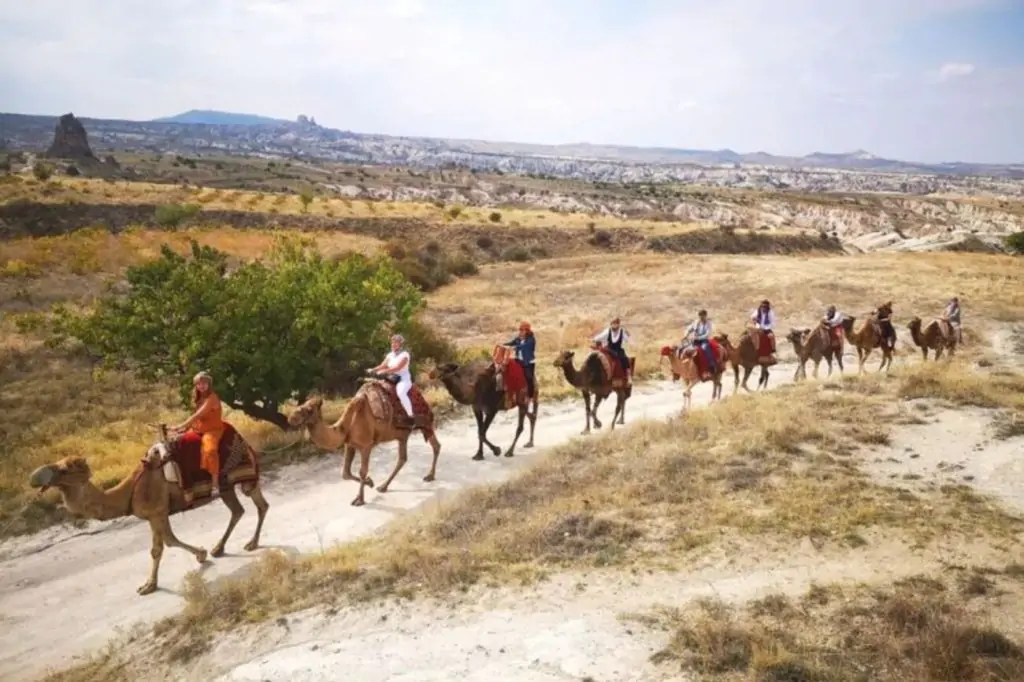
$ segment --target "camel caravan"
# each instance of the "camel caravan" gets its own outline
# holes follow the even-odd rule
[[[65,458],[32,471],[28,484],[40,493],[57,488],[70,513],[99,521],[134,516],[150,523],[152,541],[150,577],[137,591],[142,596],[157,591],[159,567],[164,547],[178,547],[192,554],[201,565],[209,556],[221,557],[233,530],[245,512],[235,488],[253,501],[257,511],[257,529],[244,547],[248,552],[257,549],[269,505],[260,488],[259,454],[223,416],[211,374],[202,371],[193,378],[193,414],[179,425],[154,424],[159,435],[131,474],[105,492],[91,482],[91,470],[85,458]],[[432,408],[412,378],[411,357],[402,335],[391,336],[391,348],[378,366],[367,370],[367,376],[336,422],[328,424],[322,413],[323,400],[315,396],[297,407],[287,419],[292,428],[305,430],[316,447],[343,454],[342,479],[360,482],[353,506],[363,506],[365,487],[375,485],[369,475],[370,454],[377,444],[397,442],[398,456],[391,474],[376,490],[384,494],[408,460],[408,439],[418,430],[432,449],[431,466],[423,481],[434,482],[440,450]],[[523,448],[533,448],[539,398],[536,376],[536,338],[528,322],[522,322],[515,338],[494,347],[490,358],[441,365],[429,371],[427,377],[442,384],[456,403],[471,407],[477,424],[478,448],[472,460],[483,460],[484,445],[497,457],[502,449],[486,438],[497,413],[515,410],[518,428],[504,455],[511,458],[528,421],[530,434]],[[693,386],[712,381],[712,400],[721,399],[723,374],[732,366],[735,378],[733,394],[744,388],[755,366],[760,370],[757,389],[766,389],[770,368],[776,364],[775,313],[766,299],[755,309],[735,345],[726,333],[715,334],[706,311],[702,309],[679,344],[660,348],[660,360],[669,359],[673,381],[683,379],[683,410],[689,409]],[[585,410],[585,435],[603,426],[596,412],[604,399],[616,395],[611,427],[625,424],[625,408],[632,391],[637,359],[625,351],[630,336],[617,317],[590,342],[590,351],[577,369],[574,350],[560,350],[553,364],[582,396]],[[843,352],[847,341],[856,348],[860,373],[873,350],[881,350],[880,371],[890,367],[896,343],[891,301],[870,312],[859,326],[831,306],[815,328],[792,329],[787,336],[799,362],[794,379],[806,378],[805,363],[813,361],[815,378],[823,359],[831,376],[834,361],[843,372]],[[179,540],[171,529],[170,516],[204,506],[219,497],[231,512],[226,530],[210,553]],[[954,297],[941,317],[926,324],[917,316],[907,325],[912,339],[926,360],[931,349],[936,360],[962,343],[959,301]],[[358,476],[351,471],[358,452],[360,460]]]

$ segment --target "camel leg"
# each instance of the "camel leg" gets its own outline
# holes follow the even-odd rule
[[[844,373],[843,356],[842,349],[835,352],[835,359],[839,369],[841,375]]]
[[[615,427],[617,419],[619,415],[623,408],[624,396],[622,391],[616,391],[616,407],[613,416],[610,429],[613,431]]]
[[[234,486],[226,484],[220,493],[220,497],[231,513],[231,517],[228,525],[223,535],[210,552],[211,556],[215,557],[219,557],[223,556],[225,545],[235,527],[244,514],[245,511],[239,500],[235,491]]]
[[[351,472],[355,454],[355,448],[350,445],[344,445],[344,457],[342,477],[343,480],[359,480]],[[373,487],[373,482],[372,478],[367,478],[367,485]]]
[[[359,490],[356,498],[351,503],[352,506],[361,506],[365,504],[364,493],[364,489],[367,484],[368,478],[370,447],[360,448],[360,459]]]
[[[753,366],[748,367],[744,366],[744,373],[741,385],[745,391],[749,392],[750,390],[747,384],[751,375],[753,370]]]
[[[581,432],[581,435],[585,435],[591,433],[591,401],[589,392],[583,390],[582,394],[584,399],[585,405],[586,423],[584,431]]]
[[[156,591],[158,582],[158,576],[159,566],[163,552],[164,542],[161,527],[155,519],[149,519],[152,537],[151,554],[151,569],[148,581],[137,589],[137,593],[141,596],[147,595]]]
[[[423,479],[424,482],[431,482],[435,480],[436,472],[436,468],[441,448],[441,445],[435,434],[432,434],[429,440],[433,453],[431,467],[427,475]]]
[[[394,467],[391,473],[384,483],[377,487],[377,491],[381,493],[386,493],[390,484],[407,462],[407,447],[408,437],[399,439],[398,444],[398,457]]]
[[[620,395],[621,399],[621,405],[617,411],[619,416],[618,418],[618,422],[620,425],[624,425],[625,413],[625,408],[628,401],[626,390],[623,390]]]
[[[487,445],[495,456],[499,456],[501,453],[501,449],[489,441],[487,439],[486,435],[491,425],[497,414],[497,408],[493,407],[488,407],[488,411],[484,414],[482,429],[482,435],[483,443]]]
[[[515,448],[519,438],[524,430],[524,422],[526,418],[528,408],[525,404],[518,407],[518,420],[516,432],[512,443],[505,453],[505,457],[513,457]]]
[[[740,366],[734,363],[733,362],[734,378],[734,385],[733,396],[738,392],[740,381]]]
[[[602,428],[602,423],[597,416],[597,411],[601,402],[608,396],[595,395],[593,407],[591,413],[594,428],[598,429]]]
[[[758,390],[767,388],[768,381],[769,377],[769,371],[767,366],[762,365],[760,375],[758,382]]]
[[[251,484],[242,484],[242,492],[252,500],[257,509],[257,523],[255,531],[251,539],[243,548],[247,551],[252,551],[258,548],[263,524],[269,507],[269,504],[266,499],[258,482]]]
[[[529,421],[530,428],[529,441],[522,446],[525,448],[532,448],[534,445],[534,433],[538,409],[538,405],[535,398],[533,402],[533,410],[527,412],[527,417]]]
[[[483,430],[483,414],[481,410],[475,407],[473,409],[474,416],[477,423],[478,437],[478,449],[476,453],[472,458],[474,460],[483,460],[483,445],[484,441]]]

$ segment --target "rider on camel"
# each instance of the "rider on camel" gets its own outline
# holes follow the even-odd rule
[[[408,394],[412,387],[413,383],[410,369],[411,355],[404,347],[405,340],[401,334],[396,334],[391,337],[391,350],[380,364],[367,371],[372,374],[388,374],[396,377],[395,390],[398,398],[407,415],[406,425],[411,427],[417,425],[412,404]]]
[[[211,374],[202,370],[193,378],[193,405],[195,412],[186,420],[180,424],[170,427],[170,431],[182,433],[187,437],[199,438],[201,451],[200,467],[211,475],[213,486],[219,489],[219,446],[225,427],[222,416],[222,403],[217,393],[213,390]]]
[[[882,344],[890,350],[895,349],[896,337],[896,332],[891,320],[893,314],[892,301],[886,301],[876,312],[882,339]]]
[[[713,327],[712,322],[708,318],[706,310],[702,309],[698,312],[698,318],[688,327],[679,350],[681,355],[689,339],[694,347],[703,353],[708,363],[708,372],[714,376],[716,369],[716,361],[710,343]]]
[[[829,305],[822,321],[823,326],[829,330],[831,343],[836,343],[842,332],[843,324],[845,317],[837,308],[835,305]]]
[[[618,360],[624,371],[627,384],[631,384],[632,379],[629,367],[629,360],[623,346],[628,342],[629,336],[626,330],[621,327],[621,322],[619,318],[615,316],[611,321],[609,326],[593,337],[593,341],[598,344],[602,345]]]
[[[775,325],[775,314],[771,307],[769,300],[765,299],[751,315],[750,319],[755,329],[760,331],[769,338],[771,346],[771,359],[774,360],[777,351],[776,342],[773,330]]]
[[[529,398],[534,398],[536,389],[535,368],[536,340],[529,321],[522,321],[519,326],[518,335],[503,345],[515,349],[515,361],[519,363],[523,369],[527,385],[527,393]]]
[[[955,335],[957,342],[962,344],[961,310],[958,297],[953,297],[947,304],[941,319],[945,322],[945,327],[944,332],[947,337],[951,334]]]

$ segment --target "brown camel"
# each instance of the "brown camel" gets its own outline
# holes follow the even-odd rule
[[[934,350],[934,360],[940,359],[944,350],[948,350],[950,356],[954,356],[957,343],[956,334],[947,336],[943,331],[938,320],[933,320],[922,329],[922,319],[915,316],[908,325],[914,343],[921,349],[924,361],[928,359],[928,349]]]
[[[863,374],[865,362],[876,347],[882,351],[882,359],[877,371],[888,370],[891,366],[893,358],[893,350],[888,344],[883,343],[882,332],[877,316],[877,311],[874,311],[865,318],[864,322],[857,331],[852,331],[853,322],[854,318],[849,318],[849,327],[846,335],[856,348],[858,356],[858,372]]]
[[[407,442],[412,432],[409,428],[396,425],[392,414],[406,415],[396,398],[393,404],[389,403],[394,392],[376,382],[365,383],[346,406],[341,417],[333,425],[326,425],[322,415],[322,398],[314,398],[307,400],[289,416],[288,423],[294,427],[305,427],[315,445],[330,451],[344,450],[342,480],[358,480],[360,484],[358,494],[351,504],[358,507],[364,504],[364,486],[374,486],[369,474],[370,452],[376,444],[394,441],[398,442],[398,459],[388,479],[376,489],[385,494],[390,484],[407,461]],[[433,416],[426,405],[425,424],[421,428],[433,452],[431,468],[423,480],[430,483],[434,480],[441,446],[433,430]],[[360,455],[360,475],[357,479],[351,471],[356,450]],[[374,413],[373,401],[379,401],[377,407],[379,415]],[[381,410],[381,404],[390,406],[390,410]],[[416,406],[413,391],[410,396]]]
[[[162,426],[162,440],[151,447],[136,470],[111,489],[102,491],[91,482],[91,471],[86,459],[78,457],[65,458],[37,469],[30,476],[29,485],[43,492],[50,488],[58,489],[68,510],[74,514],[90,519],[107,520],[133,515],[149,522],[152,538],[150,578],[136,590],[140,596],[157,591],[159,567],[164,547],[178,547],[194,555],[200,565],[207,561],[207,551],[187,544],[178,539],[172,530],[169,517],[187,509],[195,509],[215,499],[210,495],[188,503],[180,485],[172,473],[168,481],[168,468],[172,460],[165,430]],[[220,497],[231,511],[231,518],[225,532],[210,554],[215,557],[223,556],[224,547],[244,511],[234,489],[236,485],[254,502],[258,514],[255,532],[244,548],[248,551],[257,550],[263,524],[269,505],[262,493],[258,478],[258,463],[254,462],[252,478],[230,485],[230,471],[226,472],[228,484],[220,487]]]
[[[758,380],[757,389],[766,388],[769,380],[769,367],[778,361],[766,362],[759,362],[755,345],[752,337],[748,331],[744,331],[737,345],[733,346],[727,334],[723,333],[715,336],[715,340],[725,348],[728,358],[734,369],[734,389],[733,394],[737,393],[740,386],[745,390],[749,391],[747,383],[755,365],[760,367],[760,374]],[[740,377],[740,370],[741,366],[745,372],[741,383]]]
[[[534,444],[534,432],[538,409],[537,390],[532,400],[533,410],[529,410],[531,400],[523,389],[509,401],[505,390],[499,388],[493,362],[480,359],[461,366],[454,363],[446,363],[431,371],[428,375],[431,380],[440,380],[457,403],[472,406],[478,429],[478,449],[472,460],[483,460],[483,445],[487,445],[496,457],[501,453],[500,448],[487,440],[486,434],[497,413],[518,407],[518,424],[513,442],[505,453],[505,457],[513,457],[517,442],[524,429],[524,420],[529,419],[530,427],[529,439],[523,448],[532,448]]]
[[[679,352],[679,346],[664,346],[660,351],[661,362],[665,357],[669,358],[674,380],[678,376],[684,383],[684,411],[690,407],[692,395],[692,387],[707,380],[712,381],[712,401],[721,398],[722,388],[722,377],[729,361],[728,353],[724,345],[716,341],[712,352],[716,353],[716,365],[715,372],[707,379],[701,377],[696,360],[696,352],[702,352],[691,346],[684,349],[681,358]]]
[[[614,392],[617,398],[611,426],[612,431],[617,423],[624,425],[625,405],[631,394],[632,386],[623,379],[613,382],[609,372],[596,350],[589,354],[580,370],[574,367],[574,351],[565,350],[560,352],[553,365],[561,369],[568,383],[578,389],[584,398],[586,413],[586,426],[582,434],[588,434],[591,430],[591,418],[595,429],[599,429],[603,426],[596,414],[598,408],[602,401]],[[631,367],[636,358],[630,357]],[[591,394],[595,399],[591,408]],[[618,362],[612,358],[611,363]]]
[[[843,360],[844,342],[844,337],[850,333],[855,318],[847,317],[843,320],[844,335],[837,339],[838,343],[834,344],[828,329],[823,323],[816,328],[792,329],[786,337],[792,344],[798,360],[798,366],[794,376],[794,381],[802,378],[806,379],[806,363],[809,359],[814,363],[813,378],[817,378],[821,361],[825,359],[828,369],[828,377],[833,373],[833,359],[838,365],[840,373],[844,372]]]

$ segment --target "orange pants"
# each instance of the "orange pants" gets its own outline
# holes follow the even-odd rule
[[[213,485],[217,488],[219,480],[219,444],[223,434],[223,429],[205,432],[201,434],[201,449],[200,466],[211,475]]]

